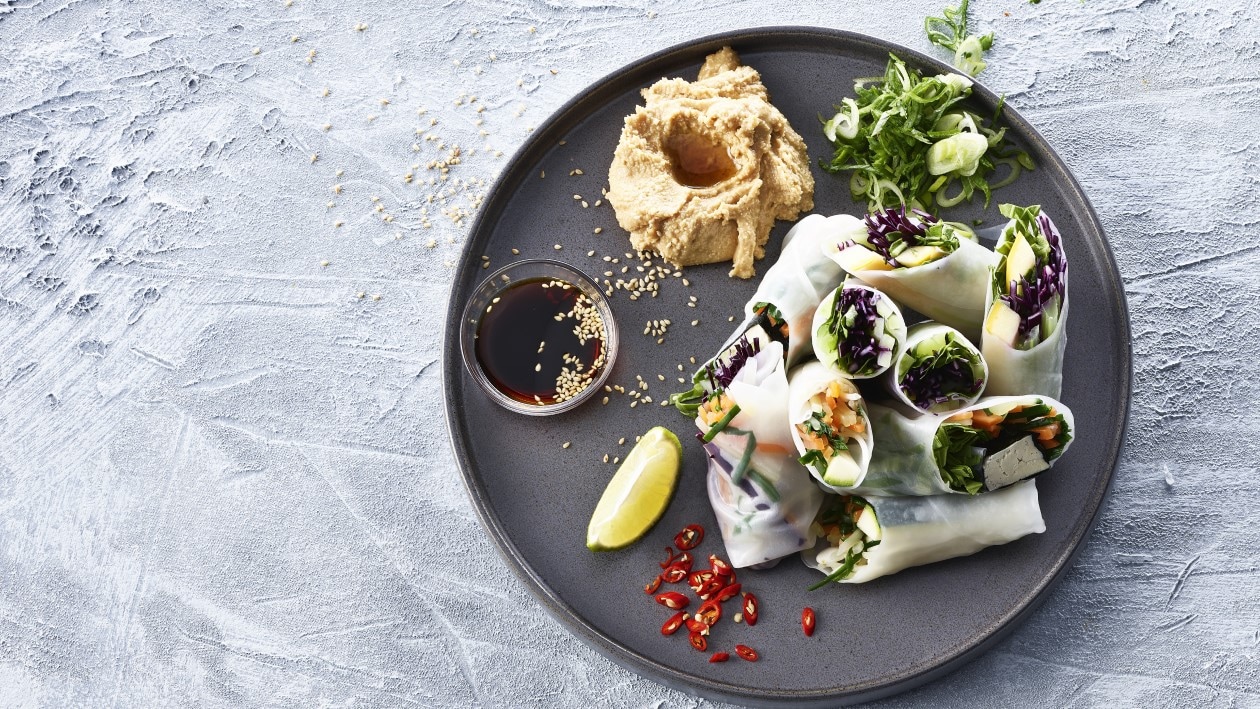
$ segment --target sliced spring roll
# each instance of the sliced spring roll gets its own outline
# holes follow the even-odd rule
[[[1028,480],[984,496],[868,497],[845,496],[832,498],[822,511],[812,531],[819,537],[817,547],[802,553],[803,562],[827,576],[810,591],[832,583],[862,583],[912,567],[972,554],[987,547],[1008,543],[1027,535],[1045,532],[1035,481]]]
[[[1068,312],[1068,266],[1060,235],[1052,221],[1036,204],[1025,208],[1003,203],[999,210],[1011,220],[1003,230],[996,248],[1000,258],[992,270],[981,345],[990,369],[987,393],[994,395],[1041,394],[1057,398],[1061,393],[1063,361],[1066,344],[1066,320]]]
[[[847,280],[842,286],[834,290],[824,298],[814,314],[811,327],[813,348],[817,359],[832,370],[852,379],[863,379],[875,377],[887,371],[903,347],[907,332],[904,318],[894,300],[877,289],[851,280]]]
[[[850,274],[890,295],[899,302],[937,321],[955,328],[977,341],[985,312],[991,270],[998,259],[995,253],[976,242],[974,233],[962,225],[938,221],[936,217],[916,209],[909,213],[902,207],[868,214],[863,223],[849,229],[840,241],[824,243],[824,254]]]
[[[798,367],[789,374],[787,404],[792,437],[801,462],[815,479],[826,488],[836,492],[844,491],[861,484],[869,465],[874,441],[862,397],[852,380],[838,374],[815,360]]]
[[[789,368],[810,353],[810,322],[821,298],[841,281],[844,273],[837,264],[819,256],[823,244],[838,240],[838,235],[855,223],[862,223],[855,217],[846,214],[827,217],[815,214],[804,217],[785,236],[779,258],[766,273],[757,289],[745,306],[745,318],[718,352],[725,352],[751,328],[759,327],[784,344],[784,358]],[[696,408],[711,390],[705,371],[710,361],[693,375],[691,389],[672,395],[669,400],[685,415],[694,416]]]
[[[731,565],[738,568],[763,565],[814,546],[815,538],[811,530],[811,523],[822,504],[824,495],[792,456],[747,456],[753,462],[741,468],[740,461],[714,442],[705,445],[710,457],[707,478],[707,490]],[[756,445],[750,438],[748,445]]]
[[[948,493],[977,494],[1000,489],[1049,469],[1069,446],[1075,433],[1072,413],[1065,405],[1048,397],[1029,395],[1005,397],[986,397],[971,406],[949,415],[926,415],[911,419],[893,408],[871,404],[866,408],[875,434],[875,446],[867,474],[856,494],[868,495],[936,495]]]
[[[980,397],[988,377],[988,368],[980,351],[958,330],[940,323],[926,322],[909,327],[905,346],[890,374],[891,388],[897,398],[907,405],[923,413],[943,413],[974,404]]]
[[[751,458],[742,464],[756,463],[760,467],[767,467],[766,459],[788,457],[794,449],[787,419],[788,384],[784,368],[782,344],[772,339],[759,327],[749,331],[706,371],[712,390],[698,408],[695,420],[702,442],[714,444],[726,452],[729,458],[739,461],[746,454]]]

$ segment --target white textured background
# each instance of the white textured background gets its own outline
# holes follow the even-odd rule
[[[694,706],[698,702],[610,665],[541,613],[494,553],[470,509],[448,449],[440,412],[440,338],[449,280],[478,199],[532,126],[589,83],[647,52],[711,32],[765,24],[812,24],[856,30],[927,50],[920,22],[943,1],[761,2],[614,2],[299,0],[181,2],[0,0],[0,706]],[[1256,366],[1260,289],[1260,14],[1248,0],[975,0],[975,24],[999,36],[984,80],[1018,107],[1062,154],[1093,200],[1116,252],[1132,308],[1136,378],[1130,433],[1111,499],[1080,560],[1044,607],[1003,644],[951,677],[890,701],[885,706],[1260,706],[1260,501]],[[425,166],[457,146],[464,152],[442,183]]]

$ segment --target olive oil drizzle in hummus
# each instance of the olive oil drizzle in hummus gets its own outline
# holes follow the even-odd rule
[[[643,91],[645,103],[626,119],[610,170],[608,199],[616,211],[619,224],[630,233],[632,246],[640,252],[653,251],[677,266],[733,261],[730,276],[746,278],[754,276],[754,260],[764,257],[764,247],[776,219],[793,220],[813,207],[814,183],[804,142],[770,101],[757,71],[741,64],[735,52],[727,47],[707,57],[695,83],[680,79],[663,79]]]

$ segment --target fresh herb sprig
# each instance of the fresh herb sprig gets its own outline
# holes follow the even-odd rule
[[[930,16],[925,19],[924,28],[930,42],[944,48],[955,52],[954,66],[966,72],[971,76],[976,76],[985,69],[987,65],[982,58],[984,52],[992,48],[994,37],[993,32],[980,36],[968,34],[968,20],[969,0],[962,0],[959,6],[945,6],[941,17]]]

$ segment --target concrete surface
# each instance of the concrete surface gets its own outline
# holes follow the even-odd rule
[[[584,86],[640,55],[703,34],[753,25],[812,24],[857,30],[927,50],[920,20],[943,2],[704,2],[485,0],[438,2],[223,0],[199,3],[0,0],[0,706],[707,706],[610,665],[541,613],[490,548],[458,482],[439,412],[440,330],[452,266],[482,194],[529,129]],[[1095,204],[1114,246],[1132,307],[1136,378],[1130,435],[1109,506],[1080,560],[1050,601],[1007,641],[957,674],[883,706],[1260,706],[1260,502],[1256,367],[1260,203],[1260,12],[1247,0],[975,0],[974,24],[998,34],[985,79],[1033,121],[1065,157]],[[457,147],[463,152],[443,183],[425,166]]]

